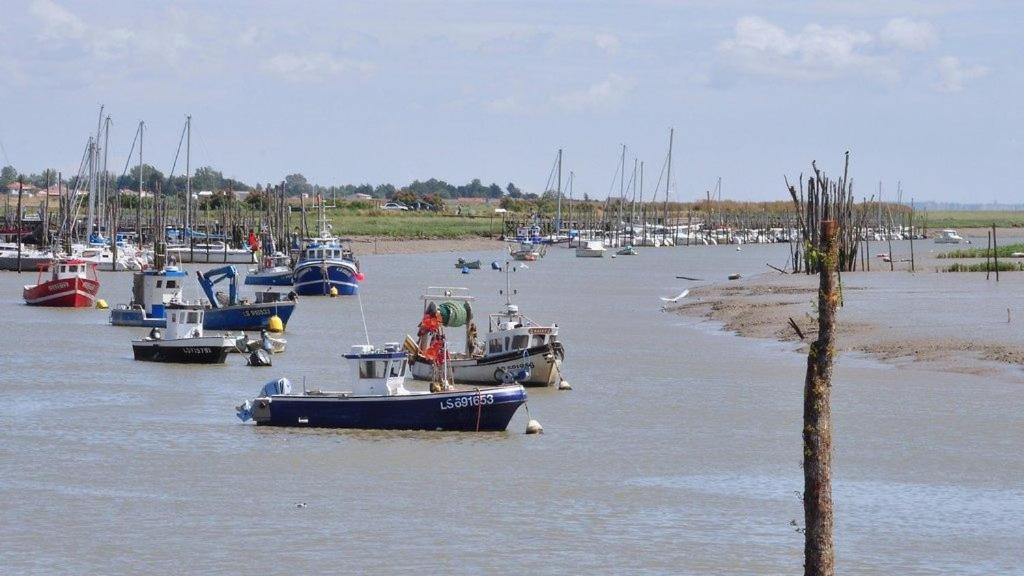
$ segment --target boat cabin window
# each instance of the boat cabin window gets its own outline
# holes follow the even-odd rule
[[[175,280],[168,280],[166,286],[168,288],[176,288],[177,284]]]
[[[176,313],[172,313],[171,316],[171,322],[177,322],[177,315]]]
[[[510,339],[509,337],[505,337],[505,349],[508,350],[510,345]]]
[[[64,265],[60,266],[60,271],[61,273],[65,273],[68,271],[67,266],[62,266]]]
[[[159,288],[163,287],[163,281],[161,280],[157,280],[156,285],[157,288]]]
[[[519,350],[527,347],[529,340],[529,335],[519,335],[513,337],[512,342],[512,349]]]
[[[543,335],[535,335],[531,338],[533,338],[533,342],[531,346],[534,347],[543,345],[545,342],[545,336]]]
[[[195,311],[188,313],[188,317],[187,322],[190,323],[198,323],[199,321],[199,313]]]
[[[390,368],[390,377],[400,377],[404,375],[406,366],[406,360],[402,359],[404,360],[398,361],[392,361]]]
[[[386,377],[385,368],[386,362],[382,361],[362,361],[359,363],[360,371],[360,378],[377,378]]]
[[[492,339],[489,344],[489,353],[493,354],[498,353],[502,351],[501,343],[499,339]]]

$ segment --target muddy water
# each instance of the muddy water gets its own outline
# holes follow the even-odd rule
[[[543,437],[522,435],[528,415],[521,410],[505,434],[406,433],[260,429],[237,421],[232,408],[277,374],[318,387],[347,379],[340,354],[363,336],[357,299],[303,298],[288,327],[289,350],[270,368],[248,368],[238,356],[219,367],[162,366],[132,361],[129,340],[143,330],[110,327],[103,311],[29,309],[20,302],[20,287],[30,275],[0,274],[0,308],[6,337],[0,349],[0,502],[0,572],[13,574],[292,573],[555,573],[798,573],[802,566],[802,538],[790,521],[801,521],[800,421],[803,360],[778,344],[735,338],[711,325],[660,312],[660,296],[674,295],[690,285],[676,274],[720,281],[729,273],[755,274],[786,261],[785,246],[644,249],[638,257],[575,260],[570,251],[553,249],[546,259],[512,275],[521,309],[539,321],[558,321],[567,350],[565,373],[575,391],[530,390],[529,413],[546,427]],[[1012,573],[1024,567],[1024,458],[1024,387],[998,380],[885,366],[860,358],[841,358],[835,380],[837,555],[841,572],[864,574]],[[397,341],[414,329],[422,307],[417,297],[425,286],[468,286],[479,298],[478,311],[498,307],[505,276],[487,269],[459,275],[452,254],[366,256],[363,303],[372,340]],[[100,294],[112,304],[129,298],[130,276],[107,273]],[[463,254],[489,262],[494,253]]]

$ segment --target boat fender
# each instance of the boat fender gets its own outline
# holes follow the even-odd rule
[[[529,435],[530,434],[543,434],[543,428],[541,424],[535,419],[530,419],[527,424],[525,433]]]
[[[287,299],[291,301],[297,301],[297,293],[294,291],[290,291],[287,296]]]
[[[331,286],[330,290],[329,291],[329,295],[332,299],[333,298],[337,297],[339,294],[338,290],[336,286]]]
[[[562,381],[561,379],[558,385],[558,389],[561,390],[565,391],[572,390],[572,387],[569,382],[563,379]]]
[[[284,324],[282,320],[279,316],[275,314],[268,319],[267,330],[274,333],[279,333],[284,331]]]
[[[97,299],[95,303],[95,307],[98,309],[103,310],[108,309],[108,306],[107,302],[103,299]]]
[[[515,376],[511,372],[506,370],[501,375],[501,381],[505,384],[513,384],[515,381]]]

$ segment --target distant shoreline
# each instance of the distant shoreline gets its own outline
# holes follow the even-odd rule
[[[434,253],[441,252],[461,253],[505,250],[506,243],[496,239],[480,237],[468,237],[444,239],[423,239],[419,238],[405,239],[390,237],[358,236],[350,236],[353,248],[357,256],[370,255]]]

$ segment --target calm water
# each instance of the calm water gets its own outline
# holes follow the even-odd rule
[[[459,574],[652,573],[794,574],[802,570],[802,537],[789,522],[801,519],[800,418],[804,359],[778,344],[735,338],[711,325],[660,312],[659,296],[673,295],[692,284],[673,278],[678,274],[717,280],[732,272],[754,274],[785,261],[785,246],[644,249],[638,258],[578,259],[560,248],[513,276],[520,306],[531,318],[559,322],[567,351],[565,374],[575,391],[530,390],[529,413],[546,427],[544,436],[524,436],[527,414],[521,410],[505,434],[405,433],[261,429],[238,422],[232,408],[278,374],[323,387],[348,378],[340,353],[363,338],[357,299],[303,298],[288,327],[289,350],[270,368],[250,368],[236,355],[221,367],[164,366],[132,361],[129,340],[144,330],[110,327],[105,311],[29,309],[20,300],[20,284],[33,282],[33,275],[0,273],[0,316],[4,323],[0,378],[0,574],[238,574],[392,573],[410,570]],[[1011,382],[882,366],[862,359],[843,358],[835,379],[837,549],[839,569],[846,574],[1020,573],[1024,568],[1024,415],[1024,388]],[[364,307],[373,341],[397,341],[414,330],[422,308],[418,297],[425,286],[466,285],[479,297],[478,312],[497,308],[505,276],[487,269],[459,275],[452,254],[365,257]],[[111,305],[129,299],[130,274],[105,274],[101,294]],[[495,253],[463,254],[489,262]]]

